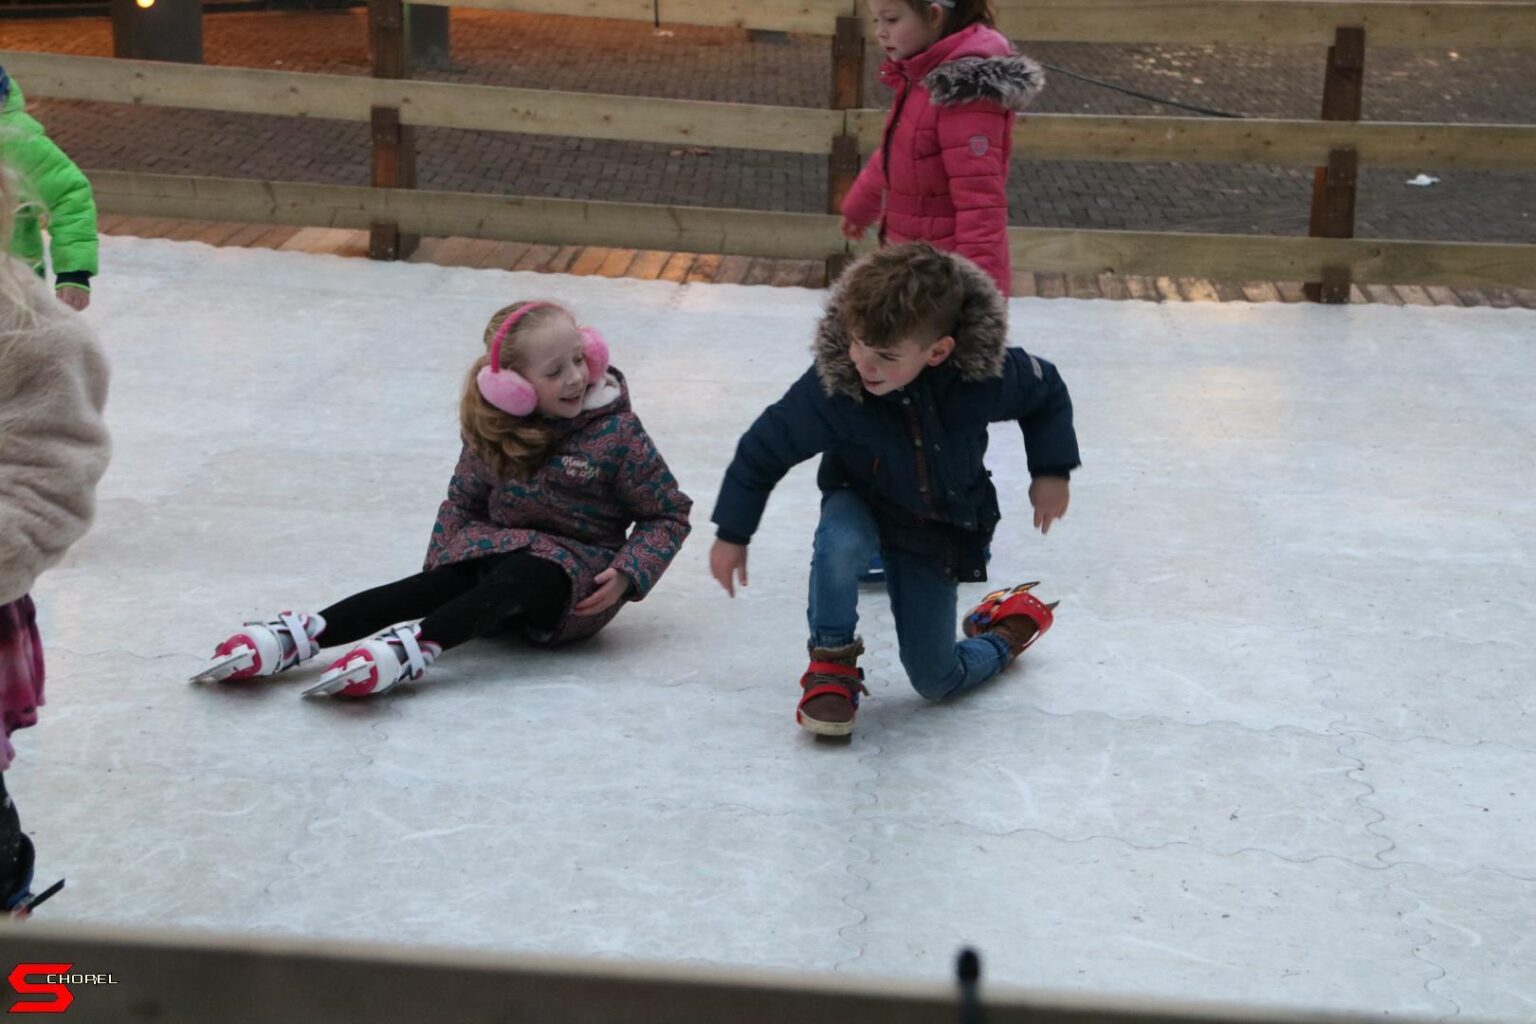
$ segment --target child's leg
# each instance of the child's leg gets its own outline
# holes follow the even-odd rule
[[[336,660],[304,695],[329,694],[358,697],[385,692],[406,679],[418,680],[442,652],[475,636],[496,632],[515,616],[523,616],[536,623],[554,625],[565,611],[571,592],[569,578],[558,565],[519,551],[466,563],[465,580],[473,580],[470,586],[430,609],[417,626],[399,625],[371,637]],[[417,577],[380,590],[379,603],[364,609],[375,615],[377,607],[391,607],[396,614],[407,606],[399,601],[431,598],[442,581]]]
[[[400,622],[421,619],[475,588],[485,571],[481,563],[491,560],[476,560],[442,566],[352,595],[319,612],[327,625],[318,639],[327,646],[350,642],[367,637],[386,627]]]
[[[316,615],[286,611],[265,622],[251,622],[216,647],[213,656],[198,673],[191,677],[194,682],[235,681],[270,676],[298,667],[313,658],[322,647],[353,642],[396,623],[419,619],[475,586],[484,571],[477,560],[437,568],[356,594],[332,605]]]
[[[32,881],[34,855],[31,841],[22,831],[15,806],[4,785],[3,776],[0,772],[0,911],[11,911],[25,898]]]
[[[915,690],[926,699],[939,701],[971,689],[1002,671],[1012,659],[1006,641],[990,634],[956,642],[957,585],[925,562],[899,557],[886,559],[887,586],[896,627],[902,663]]]
[[[851,733],[860,695],[866,692],[856,662],[863,648],[856,637],[858,582],[879,547],[878,527],[866,503],[852,492],[841,491],[825,497],[815,539],[810,577],[808,614],[810,666],[801,679],[802,695],[795,714],[799,725],[818,735],[843,736]]]
[[[859,577],[866,571],[873,556],[879,553],[879,533],[874,517],[864,500],[850,491],[837,491],[823,500],[820,522],[815,535],[809,583],[808,619],[811,645],[818,648],[840,648],[853,643],[858,621],[857,609]]]
[[[514,552],[497,558],[474,587],[446,602],[422,620],[420,634],[422,641],[435,643],[445,651],[474,637],[492,634],[503,628],[509,619],[521,616],[537,626],[553,626],[563,614],[571,596],[570,578],[562,568],[553,562],[522,552]]]

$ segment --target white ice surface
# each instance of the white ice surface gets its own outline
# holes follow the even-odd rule
[[[989,979],[1006,984],[1524,1022],[1536,1012],[1536,313],[1493,310],[1014,301],[1014,338],[1060,366],[1073,391],[1084,458],[1069,517],[1045,539],[1030,531],[1022,446],[1012,426],[997,429],[990,458],[1005,506],[993,579],[1043,578],[1042,594],[1063,599],[1056,629],[1004,678],[949,706],[925,706],[901,676],[883,593],[866,594],[871,696],[851,747],[818,746],[791,723],[803,656],[805,568],[818,499],[809,465],[777,492],[751,554],[751,587],[733,603],[706,576],[713,494],[740,430],[803,369],[821,292],[515,274],[109,238],[92,309],[115,369],[109,416],[117,447],[94,530],[38,588],[50,657],[49,702],[7,779],[41,852],[40,881],[69,877],[48,918],[940,979],[963,942],[980,947]],[[487,641],[451,653],[405,693],[365,702],[300,701],[305,673],[260,685],[196,687],[182,681],[242,619],[307,607],[416,571],[455,455],[457,391],[490,311],[532,295],[559,298],[607,333],[646,424],[695,504],[695,535],[651,599],[628,609],[595,642],[551,653]]]

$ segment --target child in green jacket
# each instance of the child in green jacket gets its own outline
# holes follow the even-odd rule
[[[0,66],[0,156],[20,177],[22,199],[10,245],[10,252],[42,276],[47,276],[42,226],[46,217],[50,243],[49,247],[57,297],[75,310],[84,310],[90,302],[90,280],[98,271],[97,211],[89,181],[68,156],[47,137],[40,123],[25,112],[24,98],[18,86]]]

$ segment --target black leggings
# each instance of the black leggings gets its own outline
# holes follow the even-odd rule
[[[564,614],[572,590],[565,571],[553,562],[520,551],[446,565],[353,595],[321,611],[327,625],[319,639],[326,647],[358,640],[402,621],[421,619],[421,638],[448,650],[472,638],[497,633],[519,620],[538,628],[552,628]]]
[[[31,855],[30,844],[21,831],[18,815],[13,802],[6,791],[2,773],[0,773],[0,907],[8,904],[28,880],[25,876],[31,865]]]

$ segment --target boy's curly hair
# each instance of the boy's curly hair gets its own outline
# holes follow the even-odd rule
[[[842,284],[842,307],[845,329],[862,343],[876,349],[885,349],[910,341],[926,344],[951,333],[958,322],[965,296],[964,280],[956,261],[926,242],[916,242],[885,248],[859,261],[849,269]]]

